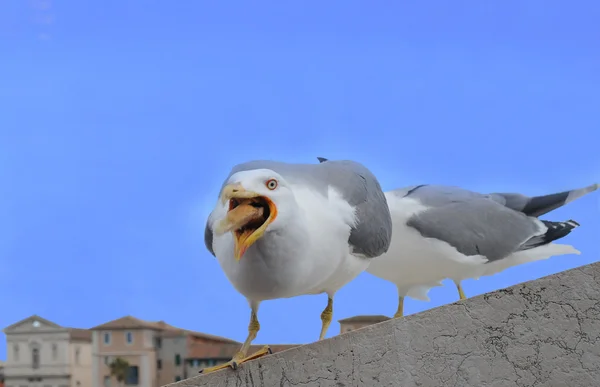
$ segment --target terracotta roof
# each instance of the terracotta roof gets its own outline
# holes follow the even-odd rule
[[[390,320],[390,317],[389,317],[382,315],[358,315],[360,316],[356,316],[344,319],[338,320],[339,323],[356,322],[377,323],[378,323]]]
[[[159,328],[160,329],[170,331],[179,331],[183,329],[171,325],[162,320],[161,321],[155,322],[148,322],[152,324],[153,324]]]
[[[72,340],[82,341],[86,341],[91,342],[92,340],[92,331],[90,330],[75,328],[68,328],[69,333]]]
[[[132,316],[126,316],[121,318],[99,325],[90,329],[91,330],[110,330],[133,329],[152,329],[161,331],[161,336],[166,338],[169,337],[176,337],[188,335],[223,343],[240,344],[236,341],[223,337],[182,329],[171,325],[163,321],[152,322],[139,319]]]
[[[229,360],[240,348],[241,344],[216,344],[198,343],[196,344],[192,344],[188,350],[187,359],[225,359]],[[278,344],[280,345],[269,345],[273,353],[275,353],[300,346],[300,344],[294,344],[284,345]],[[264,344],[260,345],[252,345],[249,350],[248,354],[255,352],[262,348]]]
[[[108,330],[131,329],[152,329],[156,330],[171,329],[178,329],[165,323],[164,321],[154,322],[145,321],[131,316],[125,316],[118,319],[110,321],[92,328],[90,330]]]
[[[208,334],[200,332],[192,331],[186,331],[186,333],[194,337],[197,337],[203,339],[207,339],[216,341],[221,342],[223,342],[240,345],[241,343],[235,340],[215,335]]]
[[[172,330],[162,332],[160,336],[167,338],[171,337],[190,336],[222,343],[241,344],[241,343],[231,339],[223,337],[195,331],[180,329]]]
[[[181,329],[177,329],[179,330],[167,330],[161,333],[161,336],[165,338],[176,337],[184,336],[185,334],[185,330]]]

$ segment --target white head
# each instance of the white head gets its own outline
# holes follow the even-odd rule
[[[257,169],[253,170],[237,172],[230,177],[221,192],[220,199],[223,204],[228,206],[227,216],[216,224],[215,233],[220,234],[230,231],[233,233],[235,245],[234,252],[235,258],[239,260],[250,246],[269,233],[285,227],[296,213],[298,207],[293,193],[289,185],[281,175],[269,169]]]

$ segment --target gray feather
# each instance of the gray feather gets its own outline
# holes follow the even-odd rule
[[[434,238],[445,242],[456,248],[459,252],[468,256],[477,255],[482,255],[490,261],[501,259],[519,250],[525,242],[539,233],[540,229],[535,221],[524,214],[506,207],[480,194],[454,187],[434,186],[426,185],[414,190],[409,196],[418,200],[423,204],[430,208],[409,218],[407,225],[415,229],[425,238]]]
[[[356,224],[351,231],[349,241],[354,253],[370,258],[376,257],[386,252],[391,242],[392,226],[391,217],[385,196],[377,179],[368,169],[361,164],[353,161],[334,161],[330,160],[316,164],[293,164],[264,160],[256,160],[237,165],[231,171],[223,186],[231,175],[241,171],[260,169],[270,169],[281,175],[288,183],[305,185],[326,197],[330,186],[336,189],[350,204],[356,208]]]
[[[559,222],[542,221],[547,228],[545,233],[533,217],[516,209],[511,197],[496,194],[486,195],[451,186],[419,185],[392,191],[395,196],[414,198],[429,209],[410,217],[406,225],[415,229],[426,238],[434,238],[445,242],[456,248],[459,252],[468,256],[481,255],[487,258],[490,262],[504,258],[515,252],[530,249],[548,243],[565,236],[578,225],[575,221]],[[580,190],[570,191],[580,193]]]
[[[376,177],[365,167],[360,164],[349,161],[329,161],[319,165],[326,168],[330,166],[328,183],[342,194],[349,203],[356,208],[356,215],[357,223],[352,230],[349,239],[349,243],[353,248],[353,252],[372,259],[388,251],[391,242],[392,230],[392,222],[385,195]]]
[[[206,223],[204,235],[205,246],[214,257],[215,255],[213,248],[213,233],[209,225],[209,221],[206,222]]]
[[[393,194],[402,197],[409,197],[417,199],[423,204],[429,207],[437,207],[458,201],[466,201],[477,198],[484,198],[485,195],[460,188],[452,186],[432,185],[418,185],[403,188],[392,191]]]
[[[538,217],[573,201],[587,194],[597,190],[600,186],[599,184],[594,184],[587,187],[563,192],[540,196],[530,197],[517,193],[493,193],[488,196],[505,206],[524,213],[527,215]]]

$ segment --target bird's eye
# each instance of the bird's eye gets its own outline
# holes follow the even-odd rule
[[[266,186],[269,190],[273,190],[277,188],[278,184],[278,183],[276,179],[270,179],[266,182]]]

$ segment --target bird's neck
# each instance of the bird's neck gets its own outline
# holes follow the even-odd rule
[[[310,243],[308,230],[306,224],[300,215],[296,215],[288,217],[285,226],[273,230],[267,231],[263,237],[257,243],[258,250],[267,258],[280,259],[283,255],[292,258],[302,254],[306,251],[307,243]]]

